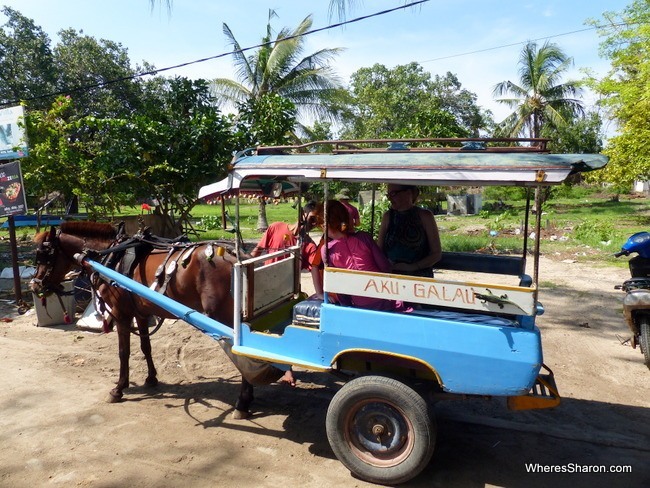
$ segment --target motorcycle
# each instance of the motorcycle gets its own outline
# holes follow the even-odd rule
[[[638,254],[629,260],[629,267],[632,278],[614,288],[622,290],[626,293],[623,303],[623,310],[626,321],[632,332],[631,342],[634,349],[639,344],[646,366],[650,367],[650,232],[638,232],[629,237],[619,252],[615,253],[615,257],[626,256],[634,253]]]

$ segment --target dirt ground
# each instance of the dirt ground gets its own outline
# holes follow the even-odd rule
[[[0,487],[80,486],[85,487],[274,487],[373,486],[354,478],[335,458],[327,442],[324,423],[327,406],[338,385],[327,375],[299,371],[297,388],[278,385],[257,388],[253,417],[242,422],[231,419],[232,406],[238,396],[239,376],[218,345],[182,321],[168,321],[153,339],[154,354],[161,384],[155,389],[144,388],[145,365],[134,338],[133,342],[131,385],[122,404],[109,404],[104,401],[118,375],[117,335],[80,331],[73,326],[36,327],[36,314],[19,315],[5,308],[0,327]],[[404,486],[417,487],[635,487],[650,486],[650,370],[643,365],[641,353],[624,342],[629,336],[622,314],[622,292],[613,289],[628,276],[624,268],[597,268],[542,257],[540,298],[547,312],[537,320],[543,332],[545,361],[554,371],[563,401],[556,409],[509,413],[502,399],[470,399],[440,402],[434,406],[439,430],[434,458],[422,474]],[[527,472],[527,463],[558,473]],[[624,473],[593,473],[601,468],[632,471]]]

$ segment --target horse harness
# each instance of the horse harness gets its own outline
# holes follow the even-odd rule
[[[153,235],[148,228],[130,237],[124,231],[124,225],[120,224],[115,240],[107,249],[100,251],[84,248],[84,254],[101,262],[101,264],[118,272],[132,279],[138,265],[151,253],[166,252],[166,257],[156,270],[150,289],[165,295],[168,286],[177,272],[179,264],[184,268],[188,265],[193,254],[200,246],[205,246],[204,255],[209,262],[217,255],[224,256],[226,251],[231,255],[235,255],[233,244],[226,241],[190,242],[185,235],[170,239]],[[58,248],[57,243],[61,230],[52,228],[48,239],[42,243],[36,253],[36,265],[46,265],[46,272],[42,279],[36,281],[43,283],[51,273],[58,257]],[[98,305],[99,312],[113,316],[98,292],[101,281],[105,281],[97,272],[88,274],[93,298]],[[63,309],[62,296],[75,293],[49,287],[49,290],[56,294]],[[157,325],[148,335],[155,333],[160,327],[164,319],[159,318]],[[104,331],[110,331],[109,324],[104,319]],[[136,330],[132,329],[133,334],[139,335]],[[82,274],[87,271],[82,267]],[[66,255],[66,259],[73,259]],[[133,302],[133,295],[129,294]]]
[[[114,244],[109,249],[95,253],[103,257],[102,264],[132,279],[139,264],[150,254],[166,252],[166,257],[156,270],[150,289],[164,295],[167,290],[169,284],[177,273],[179,266],[186,268],[194,252],[201,246],[205,246],[204,255],[209,262],[217,255],[224,256],[227,250],[230,255],[234,255],[234,245],[228,241],[192,242],[184,235],[173,239],[165,238],[151,234],[148,228],[132,237],[119,232]],[[97,273],[91,273],[91,286],[102,313],[107,312],[112,316],[111,312],[106,309],[106,305],[98,293],[99,283],[103,278]],[[164,319],[158,317],[158,323],[149,335],[155,333],[161,326]],[[132,333],[139,335],[134,327]],[[133,295],[129,294],[135,306]]]

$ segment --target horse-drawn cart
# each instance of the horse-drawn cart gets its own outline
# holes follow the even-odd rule
[[[328,182],[364,182],[376,186],[388,183],[440,187],[514,185],[529,189],[524,223],[522,252],[519,256],[445,252],[434,268],[444,271],[445,279],[419,277],[324,267],[324,300],[309,299],[300,288],[300,245],[251,259],[242,258],[238,242],[228,262],[231,270],[232,324],[210,318],[98,262],[83,255],[77,257],[115,285],[161,307],[213,337],[225,340],[235,356],[336,374],[347,380],[331,401],[326,418],[327,435],[335,455],[356,475],[368,481],[390,484],[403,482],[417,475],[428,464],[434,449],[437,428],[430,407],[431,393],[439,398],[456,394],[507,397],[510,409],[548,408],[560,403],[552,372],[543,363],[541,334],[534,321],[544,310],[538,299],[538,267],[541,209],[541,189],[564,182],[571,174],[603,167],[608,159],[599,155],[548,154],[544,140],[437,140],[399,141],[341,141],[329,143],[330,153],[312,152],[310,146],[256,149],[236,155],[227,179],[201,188],[200,197],[209,198],[228,192],[235,195],[242,186],[261,179],[275,183],[322,183],[327,200]],[[332,293],[401,300],[416,305],[409,314],[341,306],[328,300]],[[449,279],[457,270],[472,278],[459,280]],[[532,256],[532,277],[526,274],[528,256]],[[533,212],[537,220],[532,226],[527,218]],[[531,247],[527,239],[532,231],[536,235]],[[41,260],[42,275],[48,260]],[[236,218],[239,214],[239,201],[236,197]],[[266,185],[271,193],[277,185]],[[195,253],[196,260],[205,253]]]

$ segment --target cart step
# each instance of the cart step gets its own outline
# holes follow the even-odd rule
[[[542,369],[546,370],[546,373],[540,373],[537,378],[529,393],[525,395],[508,397],[507,403],[509,410],[522,410],[552,408],[560,404],[560,395],[559,395],[553,372],[547,366],[543,364]]]
[[[271,353],[268,351],[250,347],[242,346],[234,346],[232,349],[233,353],[240,355],[275,363],[290,364],[307,369],[319,371],[329,371],[331,368],[318,363],[314,363],[297,358],[284,355]]]

